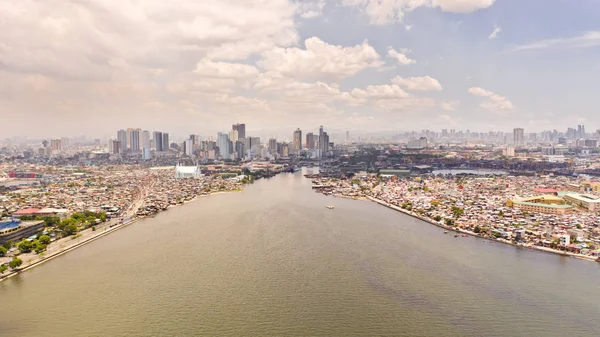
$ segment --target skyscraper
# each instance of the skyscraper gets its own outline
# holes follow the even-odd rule
[[[237,142],[239,138],[239,134],[238,130],[234,129],[232,129],[229,134],[229,138],[233,143]]]
[[[312,133],[307,133],[306,136],[306,140],[305,147],[309,149],[313,149],[314,147],[314,142],[315,142],[314,138],[314,134]]]
[[[301,151],[302,149],[302,132],[298,127],[297,129],[293,134],[293,143],[294,151],[297,153]]]
[[[162,151],[169,151],[170,147],[169,140],[169,134],[167,133],[162,133],[162,148],[161,146]]]
[[[184,147],[184,155],[189,156],[187,157],[192,157],[193,153],[193,141],[192,139],[188,139],[183,143]]]
[[[117,135],[117,141],[119,141],[121,146],[120,151],[122,153],[126,152],[127,148],[127,134],[126,130],[120,129],[122,130],[118,130]]]
[[[514,146],[516,147],[520,147],[524,146],[524,129],[522,128],[516,128],[513,130]]]
[[[163,151],[162,139],[163,137],[162,132],[156,131],[154,131],[153,134],[153,139],[154,147],[157,152],[159,152]]]
[[[232,130],[238,132],[237,137],[238,135],[238,139],[241,138],[246,138],[245,125],[244,123],[241,123],[237,124],[233,124],[232,126]]]
[[[144,130],[142,131],[141,142],[141,147],[144,148],[150,148],[150,132],[146,130]]]
[[[269,150],[271,154],[273,154],[277,152],[277,140],[274,138],[270,138],[269,141]]]
[[[140,148],[141,138],[141,129],[136,129],[130,128],[128,129],[129,141],[130,147],[129,148],[131,152],[140,152],[141,146]]]
[[[327,156],[329,151],[329,137],[327,133],[328,132],[323,132],[323,137],[322,135],[323,142],[321,147],[322,155],[323,156]]]
[[[219,132],[217,136],[217,145],[219,148],[219,153],[222,158],[228,159],[230,158],[229,147],[230,140],[229,139],[228,134]]]

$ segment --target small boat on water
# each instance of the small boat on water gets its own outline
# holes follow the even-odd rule
[[[457,234],[454,235],[455,239],[456,238],[460,236]]]
[[[447,234],[448,233],[447,229],[445,232],[444,230],[444,234]]]
[[[462,234],[462,237],[468,237],[468,235],[466,234]]]
[[[330,209],[334,209],[334,206],[332,205],[327,205],[326,208]]]

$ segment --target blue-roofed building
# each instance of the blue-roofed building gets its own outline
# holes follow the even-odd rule
[[[23,222],[19,220],[10,219],[6,220],[0,221],[0,244],[10,241],[15,242],[27,237],[34,235],[42,231],[44,227],[44,221],[29,221]]]

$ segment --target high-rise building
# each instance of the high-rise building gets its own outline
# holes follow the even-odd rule
[[[256,154],[259,150],[261,145],[260,141],[260,137],[250,137],[250,150],[255,152]]]
[[[192,157],[193,153],[193,140],[191,139],[187,139],[183,144],[184,151],[184,155],[189,156],[187,157]]]
[[[113,154],[118,154],[123,152],[122,148],[122,144],[121,141],[117,140],[112,140],[112,147],[110,153]]]
[[[239,135],[238,137],[239,133],[238,130],[234,129],[232,129],[229,133],[229,139],[234,143],[238,141]]]
[[[144,130],[142,131],[141,142],[141,147],[144,148],[150,148],[150,132],[146,130]]]
[[[346,131],[346,142],[349,142],[350,138],[350,134],[349,131]]]
[[[524,129],[522,128],[515,128],[513,131],[514,146],[517,147],[523,147],[525,143],[524,142]]]
[[[230,157],[229,149],[230,145],[230,141],[227,133],[218,133],[217,138],[217,145],[219,148],[219,153],[222,158],[229,159]]]
[[[60,139],[52,139],[51,142],[51,151],[54,152],[58,152],[62,151],[62,143]]]
[[[244,143],[245,142],[237,140],[235,144],[235,150],[237,158],[237,159],[241,159],[244,157],[245,153]]]
[[[162,140],[162,132],[156,131],[154,131],[153,134],[153,146],[156,151],[159,152],[163,151]]]
[[[301,151],[302,149],[302,132],[298,127],[297,129],[293,134],[293,143],[294,151],[297,153]]]
[[[161,147],[162,151],[166,151],[168,152],[170,148],[169,138],[169,134],[167,133],[162,133],[162,145]]]
[[[130,152],[140,152],[141,146],[141,129],[139,129],[129,128],[127,131],[128,135],[128,139],[129,147]]]
[[[127,131],[122,129],[117,131],[117,141],[121,142],[120,143],[121,148],[120,149],[120,153],[122,153],[126,152],[127,148],[127,142],[128,144],[127,137]]]
[[[268,147],[271,154],[273,154],[277,152],[277,140],[274,138],[270,138],[269,141],[269,147]]]
[[[244,123],[239,123],[241,124],[234,124],[232,125],[232,129],[233,131],[237,131],[238,133],[237,135],[238,139],[241,138],[246,138],[246,134],[245,125]]]
[[[306,140],[305,147],[309,149],[310,150],[312,150],[314,147],[315,140],[314,139],[314,134],[312,133],[307,133],[306,136]]]

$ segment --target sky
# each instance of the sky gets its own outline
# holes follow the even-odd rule
[[[475,131],[509,131],[518,126],[531,133],[583,124],[591,131],[600,128],[600,97],[597,83],[600,73],[600,2],[595,0],[244,0],[119,0],[4,0],[0,2],[0,131],[1,136],[56,137],[71,136],[114,137],[117,129],[132,127],[182,134],[212,135],[219,131],[228,131],[233,123],[246,122],[248,132],[290,136],[297,126],[309,133],[323,124],[327,130],[348,130],[360,132],[459,129]]]

